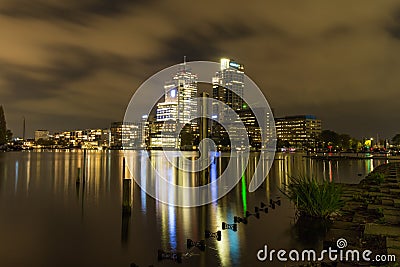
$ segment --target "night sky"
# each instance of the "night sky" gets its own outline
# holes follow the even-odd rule
[[[391,137],[400,130],[400,1],[264,1],[179,1],[149,1],[45,0],[41,1],[23,0],[0,0],[0,102],[4,107],[9,128],[18,136],[22,136],[22,117],[26,116],[28,137],[32,137],[34,129],[64,130],[80,128],[107,128],[112,121],[122,120],[128,102],[138,86],[146,79],[161,69],[181,62],[186,55],[188,61],[199,60],[218,61],[220,57],[230,57],[245,65],[247,75],[259,85],[277,116],[300,114],[314,114],[323,120],[323,128],[360,137]]]

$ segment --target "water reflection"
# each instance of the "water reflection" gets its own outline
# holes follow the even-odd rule
[[[386,161],[360,160],[332,161],[317,161],[305,158],[300,154],[278,154],[264,184],[255,192],[249,193],[247,189],[257,163],[257,154],[252,154],[246,169],[244,160],[239,157],[229,159],[225,153],[217,153],[210,166],[210,181],[216,181],[231,159],[236,171],[242,174],[239,184],[223,198],[208,205],[195,208],[179,208],[157,202],[136,185],[132,189],[133,208],[131,217],[121,216],[122,196],[122,177],[123,153],[116,151],[87,151],[85,181],[77,185],[78,168],[83,168],[83,151],[55,151],[50,152],[28,152],[0,153],[0,234],[7,246],[0,246],[0,266],[7,266],[34,266],[59,266],[60,259],[65,260],[65,266],[127,266],[133,261],[140,266],[168,266],[168,262],[157,263],[155,255],[157,249],[186,251],[186,239],[199,240],[204,239],[204,230],[216,231],[221,229],[222,222],[233,223],[233,216],[243,216],[247,210],[253,212],[254,206],[280,195],[279,188],[289,181],[290,177],[306,173],[322,179],[343,182],[357,182],[376,166]],[[294,208],[283,199],[282,207],[262,215],[260,219],[250,218],[248,225],[239,225],[238,233],[227,229],[222,232],[222,241],[208,239],[206,253],[193,249],[190,257],[183,262],[181,266],[246,266],[257,263],[255,253],[265,244],[275,248],[290,248],[303,246],[292,233],[294,218]],[[187,186],[194,186],[200,183],[198,175],[179,171],[154,153],[151,163],[145,162],[141,151],[133,151],[127,160],[131,160],[135,166],[133,174],[126,171],[125,177],[139,177],[145,186],[157,185],[157,175],[150,164],[156,164],[169,181]],[[158,188],[158,193],[170,197],[183,197],[168,188]],[[36,251],[39,246],[44,253],[28,253],[23,259],[8,251]],[[209,194],[215,196],[224,183],[216,183]],[[181,164],[177,158],[175,164]]]
[[[30,193],[31,186],[36,190],[49,192],[49,188],[55,195],[68,197],[77,177],[78,168],[83,168],[83,156],[81,151],[66,152],[62,151],[55,152],[43,152],[3,153],[0,163],[2,176],[3,190],[12,182],[14,195],[20,192]],[[341,161],[317,161],[304,158],[298,154],[278,154],[270,173],[267,179],[274,179],[278,186],[289,182],[290,177],[303,174],[313,175],[321,179],[339,182],[352,182],[359,180],[358,174],[365,175],[373,170],[375,165],[382,161],[367,160]],[[97,152],[89,151],[87,157],[87,170],[83,170],[87,185],[85,193],[93,199],[97,199],[119,187],[120,183],[122,164],[122,153],[109,151]],[[156,165],[160,176],[166,176],[169,182],[179,184],[183,186],[196,186],[200,184],[199,178],[196,174],[179,171],[161,157],[154,155],[151,163]],[[143,183],[144,186],[152,186],[156,183],[154,170],[143,161],[141,152],[133,152],[132,156],[136,172],[127,176],[136,176],[148,183]],[[256,155],[250,158],[249,164],[244,173],[245,162],[239,157],[235,157],[234,164],[238,173],[243,173],[240,183],[239,193],[245,206],[246,192],[245,188],[248,184],[257,163]],[[210,182],[216,181],[226,168],[230,159],[219,152],[210,165]],[[141,191],[141,210],[146,213],[146,204],[147,198],[145,192]],[[177,197],[176,192],[159,188],[159,194],[164,194],[169,197]],[[223,185],[217,183],[210,193],[214,197],[218,191],[218,187]],[[177,157],[175,164],[180,165]]]

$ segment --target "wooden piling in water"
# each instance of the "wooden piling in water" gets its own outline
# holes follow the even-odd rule
[[[123,183],[122,187],[122,216],[121,237],[121,241],[123,244],[127,243],[128,239],[129,227],[129,223],[131,214],[132,206],[132,179],[128,178],[125,178],[126,163],[125,158],[126,157],[123,157],[122,176]]]
[[[132,201],[132,180],[127,178],[124,178],[123,181],[123,195],[122,204],[123,214],[131,215]]]
[[[85,183],[86,181],[86,165],[87,157],[87,153],[86,149],[84,149],[83,158],[83,167],[82,182]]]
[[[208,121],[209,109],[207,99],[209,97],[209,93],[204,92],[200,94],[202,98],[200,108],[201,112],[200,125],[200,140],[204,140],[204,139],[208,138],[208,127],[209,129]],[[203,144],[202,148],[200,152],[200,156],[203,160],[204,162],[208,162],[209,154],[209,148],[207,144],[208,143],[203,143]],[[208,167],[201,171],[201,180],[200,185],[205,185],[209,183],[209,165]]]
[[[125,171],[126,167],[125,166],[125,157],[123,157],[123,161],[122,174],[122,179],[125,179]]]
[[[76,183],[79,184],[80,183],[81,169],[79,166],[77,169],[77,176]]]
[[[129,230],[130,218],[130,214],[124,214],[123,212],[121,222],[121,242],[122,244],[126,244],[128,242]]]
[[[80,185],[80,181],[81,169],[79,166],[77,169],[76,187],[76,194],[78,200],[79,198],[79,193]]]

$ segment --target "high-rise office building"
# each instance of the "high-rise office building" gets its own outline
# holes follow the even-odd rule
[[[164,86],[165,94],[165,102],[158,103],[156,119],[158,121],[174,121],[177,123],[184,123],[182,124],[193,123],[191,120],[193,119],[197,112],[197,102],[193,100],[197,95],[197,76],[193,74],[187,65],[184,63],[179,66],[178,72],[173,76],[171,80],[166,82]]]
[[[220,70],[216,72],[216,73],[212,80],[213,88],[212,97],[226,105],[227,106],[222,105],[217,102],[213,103],[212,112],[212,117],[220,123],[213,123],[212,131],[212,135],[216,140],[218,144],[225,148],[229,148],[231,141],[237,144],[242,143],[243,136],[239,133],[238,124],[237,124],[240,119],[237,115],[243,110],[244,106],[243,94],[244,88],[244,66],[230,59],[222,58],[220,61]],[[222,125],[229,128],[230,134],[229,138],[227,131]],[[233,114],[229,109],[230,107],[236,114]]]
[[[176,132],[179,126],[185,125],[187,124],[192,125],[196,123],[195,119],[197,112],[197,102],[195,99],[197,96],[197,75],[193,74],[188,66],[184,63],[179,66],[178,72],[173,76],[171,80],[166,82],[164,86],[165,93],[164,96],[164,102],[157,103],[156,117],[156,121],[153,126],[157,128],[155,133],[154,130],[150,136],[150,147],[173,147],[178,148],[181,144]]]
[[[238,111],[238,114],[246,129],[248,136],[249,140],[249,144],[253,147],[259,149],[261,148],[262,141],[261,128],[253,111],[249,108]]]
[[[220,71],[218,71],[212,81],[213,83],[213,98],[218,100],[226,104],[235,111],[242,110],[244,102],[243,103],[244,80],[244,66],[230,59],[222,58],[220,61]],[[214,109],[215,114],[221,114],[222,111]]]
[[[141,148],[145,147],[145,121],[141,121],[139,122],[115,122],[111,124],[110,131],[110,144],[111,148],[124,149],[128,149]]]
[[[216,138],[218,142],[224,146],[229,145],[227,141],[228,138],[226,130],[221,124],[230,127],[231,135],[229,139],[236,142],[242,142],[243,136],[236,134],[237,130],[237,120],[240,119],[246,129],[249,139],[251,147],[255,149],[265,149],[270,142],[274,142],[275,138],[274,124],[272,114],[267,108],[259,107],[252,107],[244,101],[245,81],[244,65],[230,59],[222,58],[220,61],[220,69],[213,79],[213,98],[223,103],[231,108],[240,118],[236,118],[228,111],[229,109],[217,103],[213,103],[213,118],[222,124],[215,123],[212,132],[212,136]]]
[[[275,119],[275,123],[277,138],[283,141],[288,141],[291,146],[298,147],[315,147],[317,137],[321,134],[321,121],[312,115],[301,115],[299,116],[289,116]]]

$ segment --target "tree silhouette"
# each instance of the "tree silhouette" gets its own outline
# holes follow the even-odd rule
[[[392,139],[392,141],[393,145],[399,146],[400,144],[400,134],[396,134]]]
[[[327,144],[328,145],[334,145],[334,146],[338,145],[340,141],[340,137],[339,134],[333,131],[329,130],[326,130],[322,131],[320,136],[321,140]]]
[[[7,142],[11,142],[13,137],[13,134],[11,130],[9,129],[7,129],[6,134],[6,140]]]
[[[7,141],[7,130],[5,117],[4,113],[3,106],[0,106],[0,145],[4,145]]]

